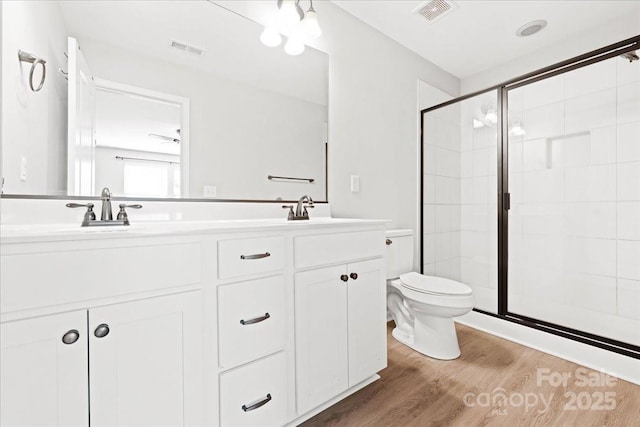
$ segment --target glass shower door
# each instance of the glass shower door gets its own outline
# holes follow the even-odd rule
[[[602,337],[610,341],[640,346],[640,61],[630,62],[618,56],[531,83],[506,89],[508,135],[504,136],[508,144],[508,189],[511,198],[508,219],[508,313]]]

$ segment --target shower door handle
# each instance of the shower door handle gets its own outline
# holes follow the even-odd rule
[[[509,192],[505,193],[504,194],[504,200],[503,207],[504,205],[504,210],[510,210],[511,207],[510,194]]]

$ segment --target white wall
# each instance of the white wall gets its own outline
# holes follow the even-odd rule
[[[419,175],[416,160],[418,142],[416,131],[419,125],[416,99],[419,79],[452,95],[459,94],[459,80],[329,2],[320,2],[317,8],[324,36],[317,46],[330,54],[329,131],[329,198],[334,216],[391,219],[391,227],[417,229],[417,216]],[[360,175],[361,188],[359,193],[350,193],[350,175]]]
[[[1,2],[2,14],[2,109],[4,116],[1,139],[3,147],[2,157],[5,192],[24,194],[66,194],[67,86],[66,82],[57,70],[61,68],[66,69],[66,61],[64,54],[67,48],[67,34],[57,2]],[[43,88],[38,92],[31,92],[28,81],[31,64],[18,61],[18,49],[34,54],[46,60],[47,75]],[[27,181],[20,180],[21,160],[24,156],[27,163]],[[36,71],[33,78],[39,82],[40,72]]]
[[[637,2],[636,12],[623,17],[616,18],[615,20],[603,23],[599,26],[581,34],[540,50],[534,54],[531,54],[478,73],[461,81],[461,94],[470,93],[490,87],[519,76],[611,44],[636,36],[640,34],[640,2]]]

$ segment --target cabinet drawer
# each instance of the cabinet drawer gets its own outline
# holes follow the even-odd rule
[[[284,265],[284,237],[266,237],[264,238],[257,238],[226,240],[218,242],[218,276],[222,279],[254,274],[275,271],[282,269]]]
[[[374,230],[372,231],[367,231],[344,233],[303,236],[295,238],[295,268],[302,268],[349,261],[353,260],[383,256],[385,248],[384,243],[384,230]]]
[[[0,308],[3,313],[119,296],[201,283],[201,243],[184,243],[166,244],[161,239],[144,244],[131,242],[126,246],[119,247],[75,249],[70,244],[59,245],[57,250],[49,252],[3,255],[1,259],[0,279],[2,283],[0,290]]]
[[[288,399],[286,388],[287,381],[286,374],[286,363],[285,352],[277,354],[226,373],[220,375],[220,426],[282,426],[286,420],[287,399]]]
[[[218,287],[218,302],[219,354],[220,366],[224,368],[230,368],[280,350],[284,347],[285,333],[285,299],[284,280],[283,276],[277,276]]]

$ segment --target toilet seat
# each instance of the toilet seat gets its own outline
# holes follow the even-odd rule
[[[387,285],[394,288],[406,298],[422,303],[437,306],[454,308],[469,307],[473,307],[474,303],[474,298],[472,294],[466,295],[440,294],[436,294],[419,291],[416,291],[408,287],[398,278],[396,279],[387,281]]]
[[[427,277],[416,272],[411,272],[400,275],[399,279],[403,287],[418,293],[439,296],[449,296],[453,297],[460,296],[468,296],[472,295],[472,289],[465,284],[452,280],[444,278],[431,276]]]

